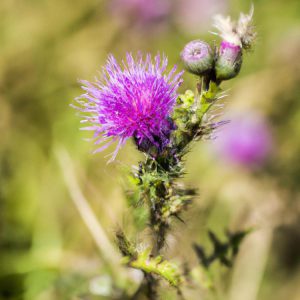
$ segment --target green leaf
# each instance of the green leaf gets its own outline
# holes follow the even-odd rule
[[[181,105],[181,106],[185,108],[189,108],[193,105],[195,101],[195,97],[194,92],[190,90],[186,90],[185,94],[183,94],[179,95],[178,100],[177,98],[177,103]]]
[[[243,240],[253,229],[247,229],[249,230],[240,231],[233,233],[227,231],[227,241],[225,242],[220,241],[218,237],[211,231],[208,232],[210,241],[213,245],[213,250],[211,254],[207,255],[203,246],[196,244],[193,245],[194,251],[195,251],[200,263],[204,268],[208,269],[214,261],[218,261],[222,264],[227,267],[232,267],[234,259],[238,252],[240,244]]]

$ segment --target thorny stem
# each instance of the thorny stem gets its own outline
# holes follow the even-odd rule
[[[159,227],[157,234],[156,241],[156,247],[154,248],[155,250],[155,255],[157,255],[159,254],[161,249],[164,247],[165,243],[167,228],[168,227],[164,224],[160,224]]]
[[[152,251],[152,255],[155,256],[159,255],[162,248],[164,247],[167,229],[168,228],[168,224],[167,223],[163,221],[163,217],[162,213],[163,207],[163,203],[167,201],[166,198],[165,200],[166,196],[165,194],[163,197],[156,200],[158,202],[150,206],[150,221],[151,227],[154,233],[154,245]]]
[[[153,275],[145,272],[143,272],[144,274],[144,278],[142,282],[137,290],[134,295],[133,295],[127,300],[139,300],[142,294],[147,296],[149,300],[157,300],[158,298],[157,287],[158,283],[157,279],[155,279]]]
[[[149,299],[150,300],[157,300],[158,298],[158,294],[157,290],[158,284],[157,278],[156,280],[153,275],[145,273],[145,279],[147,283],[147,295]]]
[[[168,174],[170,170],[180,164],[182,157],[186,152],[185,148],[198,136],[200,137],[205,134],[204,129],[201,129],[202,118],[210,109],[215,99],[216,94],[212,92],[212,99],[205,99],[204,93],[209,90],[211,82],[215,83],[216,82],[210,78],[214,78],[214,74],[203,79],[201,84],[196,85],[199,93],[195,100],[201,102],[196,104],[201,110],[202,116],[197,116],[188,131],[181,132],[182,136],[181,142],[177,145],[178,153],[175,155],[170,151],[167,152],[166,157],[170,157],[174,156],[174,159],[172,160],[167,160],[163,157],[156,160],[166,161],[165,167],[160,164],[162,173],[163,171],[168,179],[160,183],[163,188],[159,189],[163,191],[158,199],[150,199],[150,221],[151,227],[154,232],[155,240],[153,251],[153,255],[159,255],[161,250],[165,244],[166,236],[169,226],[168,218],[165,219],[163,214],[164,204],[165,204],[171,201],[168,197],[168,186],[174,187],[174,181],[181,176],[181,172],[172,178]],[[180,220],[181,220],[177,214],[172,214]],[[205,106],[201,109],[201,105]],[[184,168],[181,165],[180,168]],[[147,159],[145,163],[147,163]]]
[[[183,171],[182,158],[186,152],[186,147],[197,137],[201,138],[205,133],[201,125],[203,116],[207,113],[216,99],[218,86],[215,82],[213,75],[202,79],[202,83],[197,85],[198,94],[194,101],[196,106],[194,109],[195,117],[188,129],[181,132],[181,138],[179,143],[173,141],[176,145],[177,152],[174,155],[174,144],[163,153],[154,159],[148,156],[145,161],[140,167],[140,175],[156,172],[159,176],[153,177],[153,181],[148,182],[149,186],[146,193],[146,197],[150,213],[150,226],[154,235],[154,243],[152,253],[154,257],[159,255],[165,244],[167,232],[170,227],[170,218],[174,216],[181,220],[178,216],[185,204],[173,213],[170,208],[179,196],[176,187],[175,180],[181,177]],[[150,300],[157,300],[158,279],[154,278],[152,274],[145,274],[145,279],[147,283],[148,296]],[[216,85],[215,90],[210,90],[210,82]],[[177,168],[177,172],[171,175],[171,171]],[[178,290],[179,296],[183,298],[180,290]],[[185,194],[190,197],[194,194]],[[198,115],[199,109],[201,113]],[[145,197],[144,193],[141,197]],[[169,211],[166,215],[166,210]]]

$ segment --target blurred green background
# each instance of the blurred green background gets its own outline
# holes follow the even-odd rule
[[[118,295],[104,297],[106,293],[92,288],[91,281],[98,276],[106,276],[106,264],[72,201],[58,162],[59,149],[65,149],[70,155],[80,187],[112,242],[117,225],[132,233],[131,216],[124,194],[126,172],[142,158],[130,142],[120,151],[116,162],[108,165],[104,156],[112,150],[91,156],[94,145],[83,140],[91,135],[79,130],[79,115],[69,105],[81,92],[77,79],[92,80],[105,61],[109,52],[120,58],[128,51],[163,52],[182,69],[178,54],[189,40],[201,38],[212,42],[219,39],[207,32],[212,29],[211,15],[215,13],[229,14],[237,18],[240,11],[248,12],[251,1],[223,0],[206,1],[189,0],[167,1],[164,13],[153,20],[143,19],[140,13],[127,10],[125,1],[76,0],[0,0],[0,270],[0,299],[50,300],[55,299],[112,299]],[[273,138],[273,149],[267,160],[255,169],[223,161],[214,150],[213,141],[204,141],[195,145],[187,157],[187,185],[199,187],[199,196],[183,217],[187,224],[175,223],[168,242],[167,256],[197,265],[197,259],[191,247],[192,241],[207,244],[207,229],[212,228],[222,237],[226,228],[236,230],[251,227],[256,229],[244,242],[233,269],[229,270],[216,265],[217,283],[221,299],[240,300],[300,300],[300,158],[300,0],[254,0],[255,12],[254,19],[258,35],[254,51],[245,55],[242,71],[237,79],[226,82],[222,87],[228,91],[225,111],[258,111],[270,125]],[[213,299],[204,288],[187,292],[187,299]],[[182,90],[195,87],[195,78],[185,73]],[[174,299],[172,295],[165,291],[164,299]]]

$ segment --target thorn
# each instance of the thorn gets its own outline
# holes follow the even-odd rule
[[[175,217],[184,224],[186,224],[184,220],[180,217],[179,216],[178,214],[174,214]]]

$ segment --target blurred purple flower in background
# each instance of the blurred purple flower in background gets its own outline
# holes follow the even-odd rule
[[[136,59],[129,53],[120,66],[115,58],[110,54],[106,65],[103,69],[101,79],[93,83],[86,81],[81,81],[83,90],[86,92],[75,100],[80,104],[80,107],[74,107],[88,114],[81,123],[90,123],[92,125],[83,129],[95,131],[96,146],[104,142],[104,146],[99,148],[94,152],[99,152],[105,149],[114,141],[118,141],[118,145],[116,150],[113,154],[111,160],[114,159],[119,149],[125,142],[129,138],[133,137],[139,147],[146,151],[145,144],[149,147],[154,146],[159,152],[168,144],[171,130],[174,128],[170,120],[170,116],[178,96],[176,92],[182,81],[181,76],[183,72],[175,74],[176,66],[168,73],[166,71],[168,61],[166,57],[162,57],[158,54],[153,61],[150,54],[147,54],[145,58],[140,53]]]
[[[181,29],[182,29],[188,33],[192,34],[196,34],[202,32],[206,30],[210,24],[211,19],[214,14],[218,13],[222,13],[226,10],[227,6],[227,0],[178,0],[176,12],[176,16],[177,22]]]
[[[124,20],[132,22],[139,25],[146,26],[152,23],[164,20],[169,14],[171,10],[171,5],[172,1],[168,0],[110,0],[110,4],[109,4],[111,11],[115,14],[120,18]]]
[[[261,116],[252,112],[248,112],[231,118],[231,122],[223,128],[221,133],[216,140],[215,145],[220,156],[229,162],[248,167],[253,167],[262,165],[270,154],[273,146],[271,130],[266,120]]]

